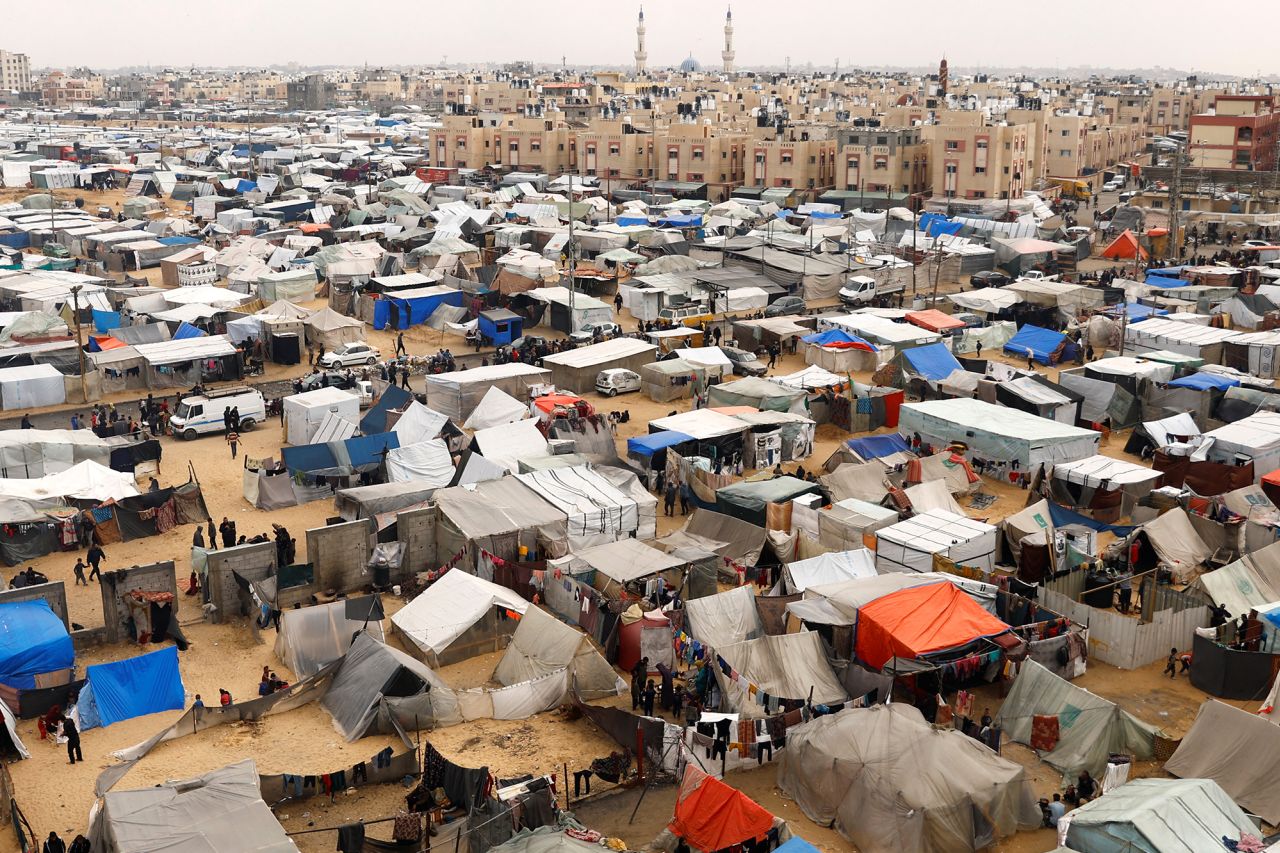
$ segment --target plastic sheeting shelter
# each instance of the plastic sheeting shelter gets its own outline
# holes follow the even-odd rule
[[[767,636],[732,644],[716,646],[716,653],[735,671],[770,697],[800,701],[811,699],[814,703],[832,705],[849,701],[849,696],[829,664],[821,634],[811,631],[799,633]],[[760,694],[750,694],[728,678],[717,668],[715,672],[727,710],[738,714],[743,718],[763,718],[768,712]]]
[[[707,403],[710,407],[748,406],[761,411],[793,412],[800,414],[804,412],[804,392],[791,389],[765,379],[753,377],[745,377],[736,381],[711,386],[707,392]]]
[[[62,670],[70,670],[75,660],[72,642],[64,622],[52,610],[46,600],[42,599],[12,602],[0,604],[0,684],[20,690],[31,690],[37,687],[36,677]]]
[[[297,853],[297,847],[287,835],[262,797],[259,778],[253,761],[247,759],[196,778],[132,791],[107,792],[91,830],[92,849],[112,853],[156,853],[162,851],[203,853]]]
[[[430,664],[437,666],[465,659],[484,652],[494,650],[502,637],[513,633],[516,623],[497,619],[496,608],[503,608],[523,615],[530,605],[518,594],[494,583],[456,569],[447,572],[438,580],[391,617],[394,627],[410,641]]]
[[[928,510],[896,524],[877,531],[876,567],[879,572],[932,572],[933,555],[937,554],[947,558],[959,565],[979,568],[988,573],[993,570],[997,533],[997,527],[941,510]]]
[[[548,453],[546,440],[534,419],[525,419],[477,430],[474,435],[473,444],[485,458],[513,474],[519,471],[520,459],[544,456]]]
[[[782,577],[786,594],[802,593],[810,586],[830,584],[863,577],[872,577],[876,575],[873,553],[864,548],[827,553],[808,559],[789,563],[784,566]]]
[[[364,630],[380,642],[383,638],[380,603],[374,596],[347,599],[296,609],[286,610],[282,613],[274,650],[277,657],[299,678],[312,676],[329,664],[342,658],[349,648],[356,632]]]
[[[787,731],[787,747],[782,753],[777,784],[816,824],[832,826],[864,853],[948,853],[986,849],[996,840],[1040,825],[1041,817],[1024,767],[997,755],[976,740],[954,730],[934,729],[912,705],[898,703],[846,710],[817,718]]]
[[[1131,259],[1136,257],[1143,260],[1147,259],[1147,253],[1131,230],[1125,229],[1122,233],[1112,240],[1101,252],[1102,257],[1112,259]]]
[[[65,377],[51,364],[34,364],[0,369],[0,407],[4,410],[31,409],[65,403]]]
[[[1059,738],[1053,750],[1040,753],[1041,759],[1062,772],[1065,780],[1070,782],[1083,770],[1087,770],[1097,779],[1102,779],[1110,753],[1131,753],[1140,761],[1153,758],[1156,728],[1141,721],[1115,704],[1061,678],[1033,660],[1022,662],[1019,673],[995,719],[1010,740],[1030,745],[1034,716],[1056,716],[1059,724]]]
[[[303,446],[311,443],[325,420],[332,415],[356,425],[360,419],[359,398],[352,393],[334,388],[321,388],[288,396],[283,400],[286,441],[295,446]]]
[[[1222,702],[1210,699],[1201,705],[1193,724],[1163,768],[1169,773],[1180,778],[1213,780],[1237,803],[1273,825],[1280,823],[1280,779],[1273,770],[1280,761],[1280,727],[1266,719]]]
[[[709,775],[692,764],[688,764],[678,792],[674,815],[669,827],[672,833],[694,849],[705,851],[717,851],[764,838],[772,828],[774,819],[771,814],[740,791]]]
[[[992,460],[1007,461],[1017,460],[1023,470],[1033,470],[1041,463],[1053,464],[1078,460],[1096,454],[1101,433],[979,400],[958,398],[905,404],[900,409],[899,432],[904,435],[919,433],[927,443],[944,447],[955,441],[963,442],[971,452]]]
[[[1022,357],[1030,356],[1040,363],[1047,366],[1058,363],[1061,359],[1062,351],[1066,338],[1063,333],[1029,324],[1025,324],[1019,328],[1016,334],[1004,344],[1003,351],[1007,354]]]
[[[572,686],[583,699],[591,700],[624,693],[627,687],[592,644],[590,638],[534,606],[526,611],[493,675],[495,680],[508,687],[539,680],[560,672],[565,673],[564,690],[553,704],[559,704]],[[530,714],[547,708],[542,707],[531,709]]]
[[[1071,848],[1092,853],[1197,853],[1226,849],[1221,840],[1225,837],[1237,842],[1244,832],[1259,836],[1259,830],[1216,782],[1204,779],[1186,779],[1178,780],[1147,778],[1131,781],[1073,811],[1067,833],[1067,843]]]
[[[456,423],[465,422],[491,387],[495,387],[518,399],[528,399],[530,386],[547,382],[552,374],[549,370],[522,363],[510,363],[426,376],[427,406],[447,416]]]
[[[782,476],[770,480],[750,481],[744,480],[716,490],[717,511],[760,526],[767,526],[770,507],[784,504],[803,495],[820,493],[819,485],[789,476]]]
[[[154,652],[118,661],[90,666],[86,670],[87,683],[81,690],[76,709],[82,731],[161,711],[183,709],[185,702],[185,695],[178,663],[178,651],[174,645]]]
[[[764,630],[755,602],[755,597],[750,587],[742,586],[725,592],[685,601],[688,634],[703,643],[718,647],[755,639],[763,635]]]
[[[878,669],[894,658],[913,659],[965,645],[977,639],[999,635],[1009,630],[1009,626],[988,612],[955,584],[943,582],[902,589],[880,597],[859,608],[854,648],[858,658],[870,667]]]
[[[572,549],[586,548],[625,538],[639,528],[640,516],[637,502],[596,471],[587,466],[535,471],[517,475],[517,479],[566,516],[569,539]]]
[[[522,420],[530,416],[530,407],[528,403],[523,403],[496,386],[492,386],[484,394],[480,401],[463,424],[466,429],[482,430]]]
[[[939,381],[944,379],[955,371],[963,370],[963,367],[947,347],[945,343],[940,342],[933,344],[904,350],[901,354],[905,366],[913,373],[931,381]]]

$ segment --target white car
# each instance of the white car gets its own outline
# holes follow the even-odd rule
[[[1276,245],[1274,241],[1270,241],[1255,239],[1243,240],[1242,246],[1246,247],[1263,248],[1267,248]]]
[[[619,368],[612,368],[601,371],[598,375],[595,386],[598,393],[609,397],[613,397],[620,393],[639,391],[641,387],[641,379],[638,373],[630,370]]]
[[[321,366],[329,368],[376,364],[380,358],[380,353],[377,348],[363,342],[353,342],[345,344],[330,352],[326,352],[320,360]]]

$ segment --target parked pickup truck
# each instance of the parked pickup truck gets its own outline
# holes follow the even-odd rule
[[[851,276],[838,294],[842,303],[848,306],[858,307],[868,304],[881,297],[905,291],[905,284],[879,284],[872,278],[865,276]]]

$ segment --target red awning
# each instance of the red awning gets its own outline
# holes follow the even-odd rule
[[[908,322],[931,331],[940,332],[965,327],[965,323],[935,308],[907,313],[906,318]]]

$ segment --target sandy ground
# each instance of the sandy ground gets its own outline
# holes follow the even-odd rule
[[[393,741],[376,736],[349,745],[337,734],[326,712],[316,705],[258,723],[221,728],[159,747],[123,779],[120,789],[151,785],[167,779],[188,778],[245,757],[253,757],[262,772],[321,772],[366,758]],[[85,763],[68,768],[63,751],[39,740],[33,720],[18,727],[34,758],[10,765],[19,804],[40,837],[54,830],[70,837],[86,828],[96,774],[113,761],[109,752],[140,742],[178,717],[175,711],[131,720],[84,734]],[[587,721],[549,712],[524,721],[482,721],[421,735],[446,754],[470,766],[486,764],[504,775],[571,771],[616,748],[612,741]],[[241,496],[241,460],[233,460],[220,435],[188,442],[166,438],[160,481],[165,486],[187,481],[189,469],[200,480],[211,516],[236,520],[239,533],[254,534],[281,523],[298,538],[299,560],[306,559],[304,530],[323,525],[332,505],[323,502],[266,513],[252,508]],[[270,665],[285,678],[292,677],[270,650],[275,635],[268,631],[258,643],[246,625],[209,625],[188,598],[179,616],[193,645],[180,659],[189,701],[198,692],[209,702],[221,687],[240,697],[254,695],[262,665]],[[1184,679],[1161,679],[1159,663],[1131,673],[1092,663],[1087,675],[1075,683],[1118,702],[1143,719],[1178,735],[1185,732],[1204,696]],[[637,848],[657,834],[671,817],[675,788],[669,784],[648,790],[633,822],[629,821],[639,795],[634,789],[601,793],[572,807],[582,821]],[[289,831],[334,826],[355,818],[389,815],[404,802],[401,785],[366,786],[328,802],[323,797],[281,807],[277,815]],[[851,849],[832,829],[814,826],[777,788],[772,767],[731,774],[729,781],[790,822],[797,833],[829,851]],[[192,528],[186,525],[159,537],[108,546],[106,569],[174,559],[180,584],[186,584]],[[67,583],[71,620],[88,627],[102,624],[99,587],[72,587],[73,552],[35,560],[35,568]],[[620,426],[616,444],[625,453],[625,438],[646,433],[648,420],[690,407],[689,401],[659,404],[635,394],[616,399],[590,397],[601,411],[628,410],[632,420]],[[444,669],[442,675],[458,688],[486,685],[500,654],[496,652]],[[1024,507],[1028,494],[1024,490],[986,479],[982,489],[998,498],[993,506],[970,514],[996,521]],[[282,439],[279,424],[272,421],[243,436],[241,457],[277,456]],[[1010,746],[1004,754],[1026,766],[1039,796],[1057,789],[1059,776],[1023,747]],[[465,349],[460,337],[419,329],[405,336],[411,353],[430,353],[443,346],[459,354]],[[1003,853],[1036,853],[1056,846],[1050,832],[1023,833],[992,848]],[[813,457],[803,463],[808,470],[820,465],[849,434],[826,424],[818,429]],[[125,643],[81,653],[80,666],[132,656],[143,650]],[[296,837],[303,851],[333,850],[334,834],[323,832]],[[85,194],[87,208],[110,202],[118,208],[122,190],[113,195]],[[388,354],[395,348],[391,334],[370,331],[368,339]],[[800,356],[783,356],[775,372],[788,374],[805,366]],[[305,371],[305,365],[288,369],[272,365],[266,379],[284,379]],[[1101,452],[1123,458],[1124,436],[1118,433]],[[684,522],[658,514],[660,536]],[[994,713],[1001,701],[996,687],[981,692]],[[9,834],[0,834],[0,852],[13,848]],[[1140,775],[1159,774],[1158,766],[1140,766]],[[158,283],[158,269],[147,274]]]

